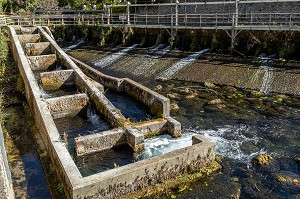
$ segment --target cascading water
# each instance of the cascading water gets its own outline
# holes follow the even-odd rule
[[[153,47],[150,51],[151,55],[148,56],[146,60],[146,62],[144,62],[137,67],[135,69],[133,72],[134,75],[139,76],[143,75],[147,70],[148,69],[152,66],[157,62],[158,62],[160,58],[164,56],[168,51],[170,48],[170,46],[165,47],[165,45],[161,44],[160,44],[154,48]]]
[[[73,49],[74,49],[80,45],[84,43],[84,39],[82,38],[78,40],[72,45],[64,48],[62,49],[66,52],[67,52]]]
[[[203,54],[209,51],[209,49],[206,49],[199,51],[181,60],[173,65],[156,77],[156,79],[171,79],[171,77],[177,73],[180,70],[189,64],[193,63],[196,60]]]
[[[271,92],[270,91],[273,80],[273,70],[272,66],[273,62],[273,59],[275,55],[271,55],[267,56],[264,54],[262,54],[258,57],[260,58],[259,67],[254,75],[251,79],[250,81],[254,84],[258,81],[259,81],[259,77],[262,71],[264,72],[264,74],[260,88],[260,92],[267,93]]]
[[[106,67],[110,65],[135,48],[139,46],[138,44],[135,44],[122,50],[116,53],[111,54],[106,56],[106,57],[100,59],[93,62],[94,65],[98,67],[102,68]]]
[[[188,133],[184,133],[181,137],[177,138],[173,138],[169,135],[164,135],[158,136],[151,138],[145,140],[145,150],[138,154],[134,154],[136,155],[136,160],[145,159],[161,155],[175,150],[190,146],[192,145],[192,136],[196,134],[195,133],[187,132]]]
[[[94,106],[91,102],[88,102],[87,113],[87,119],[88,123],[92,124],[95,127],[97,127],[101,125],[102,123],[100,116],[96,113],[96,110]]]

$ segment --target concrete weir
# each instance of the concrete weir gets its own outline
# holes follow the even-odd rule
[[[25,85],[26,95],[29,105],[33,111],[37,126],[57,171],[68,198],[113,198],[139,190],[146,186],[153,185],[191,170],[195,171],[211,163],[215,157],[215,145],[199,135],[193,137],[193,145],[185,148],[168,153],[88,176],[83,177],[67,149],[65,142],[62,138],[54,122],[55,118],[73,117],[86,109],[88,102],[93,102],[97,111],[103,115],[112,128],[111,130],[78,137],[74,139],[77,156],[82,156],[112,148],[119,145],[127,144],[135,151],[144,150],[144,140],[149,137],[164,133],[168,133],[174,137],[181,136],[181,124],[170,117],[170,103],[169,99],[127,78],[121,79],[105,75],[79,61],[69,57],[56,43],[50,35],[47,27],[30,27],[23,31],[21,27],[8,26],[11,42],[11,47],[14,58],[16,60]],[[132,123],[104,96],[104,88],[109,88],[121,92],[127,93],[148,106],[155,119],[138,123]],[[56,96],[45,99],[42,94],[35,72],[39,71],[41,83],[44,90],[56,90],[66,86],[76,86],[78,89],[76,93],[71,95]],[[57,61],[63,67],[54,70]],[[49,63],[45,56],[49,56]],[[35,57],[41,55],[41,59]]]

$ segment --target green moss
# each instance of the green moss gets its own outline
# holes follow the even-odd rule
[[[24,95],[25,97],[26,94],[25,89],[25,85],[23,80],[20,74],[17,79],[17,83],[16,87],[17,91]]]
[[[155,132],[151,132],[145,135],[144,136],[145,139],[151,138],[156,136],[164,134],[161,132],[157,131]]]
[[[221,169],[221,165],[218,163],[214,161],[209,165],[200,169],[199,171],[193,171],[194,173],[189,174],[187,173],[180,175],[175,178],[167,180],[162,183],[147,187],[140,190],[134,194],[123,196],[120,198],[129,198],[133,199],[142,198],[164,198],[165,196],[169,197],[176,196],[176,193],[178,193],[182,192],[186,190],[190,190],[190,188],[189,188],[194,182],[198,181],[202,178],[206,177],[217,171]]]
[[[253,159],[253,162],[258,165],[266,165],[270,164],[270,163],[273,159],[270,155],[264,154],[266,155],[259,155]]]

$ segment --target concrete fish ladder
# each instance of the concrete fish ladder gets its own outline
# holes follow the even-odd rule
[[[215,158],[215,145],[201,135],[192,136],[192,145],[159,156],[153,157],[89,176],[82,176],[78,168],[70,154],[55,124],[54,119],[77,116],[87,106],[89,101],[93,102],[97,111],[104,116],[113,129],[107,131],[76,137],[74,143],[78,156],[101,151],[112,148],[122,143],[126,143],[135,151],[144,149],[145,138],[155,136],[159,134],[168,133],[174,137],[181,136],[181,124],[170,116],[170,103],[169,99],[128,78],[116,78],[102,74],[97,70],[77,60],[70,58],[56,43],[42,27],[33,27],[32,34],[17,34],[14,27],[8,27],[10,36],[12,53],[17,63],[25,85],[26,96],[29,104],[34,113],[36,124],[62,184],[67,198],[117,198],[122,195],[130,193],[147,186],[160,182],[165,179],[173,178],[187,171],[194,172],[211,163]],[[122,114],[104,95],[104,86],[120,92],[124,92],[137,99],[149,107],[151,112],[157,119],[136,123],[131,123]],[[41,83],[44,89],[51,90],[57,90],[63,85],[76,85],[80,92],[45,99],[42,94],[33,72],[35,70],[40,70]],[[42,58],[47,55],[55,55],[62,65],[62,70],[55,70],[57,65],[47,63],[46,68],[43,62],[34,62],[38,58]],[[36,56],[30,62],[31,56]],[[91,115],[94,113],[86,113]]]
[[[162,79],[166,80],[170,79],[177,73],[186,66],[191,63],[198,59],[201,55],[209,51],[209,49],[204,49],[189,56],[185,58],[173,65],[169,68],[161,73],[161,74],[156,77],[156,79]]]
[[[110,65],[135,48],[139,46],[139,44],[135,44],[131,46],[120,51],[116,53],[111,54],[105,57],[100,59],[93,62],[94,66],[101,68],[102,68],[106,67]]]

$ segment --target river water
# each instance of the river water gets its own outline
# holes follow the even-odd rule
[[[196,183],[186,191],[173,193],[178,198],[300,198],[300,188],[299,184],[300,176],[299,167],[295,158],[300,156],[300,95],[282,95],[270,92],[268,84],[272,83],[271,78],[272,66],[257,66],[257,71],[266,71],[263,83],[258,91],[227,86],[169,80],[163,82],[154,80],[156,76],[185,57],[183,52],[173,51],[162,53],[160,57],[150,51],[145,59],[144,53],[150,49],[138,48],[113,61],[103,68],[96,66],[101,72],[120,77],[129,77],[153,89],[157,85],[163,86],[158,92],[171,98],[171,103],[178,105],[179,109],[172,110],[171,115],[182,123],[184,136],[178,143],[167,137],[163,137],[147,141],[148,150],[139,155],[159,154],[164,152],[164,146],[169,149],[179,145],[185,146],[189,145],[190,137],[194,134],[202,134],[216,144],[217,154],[224,156],[222,163],[223,169],[215,174]],[[86,46],[70,51],[70,54],[88,63],[89,54],[95,58],[95,54],[101,52],[101,48],[98,50],[90,46]],[[255,165],[251,160],[259,154],[270,154],[274,159],[269,165],[261,166]],[[148,64],[149,68],[145,70],[144,74],[136,73],[134,69],[135,63]],[[284,182],[278,182],[278,176],[289,177],[290,181]],[[109,52],[104,52],[98,56],[105,57]],[[166,198],[171,196],[166,194]]]

